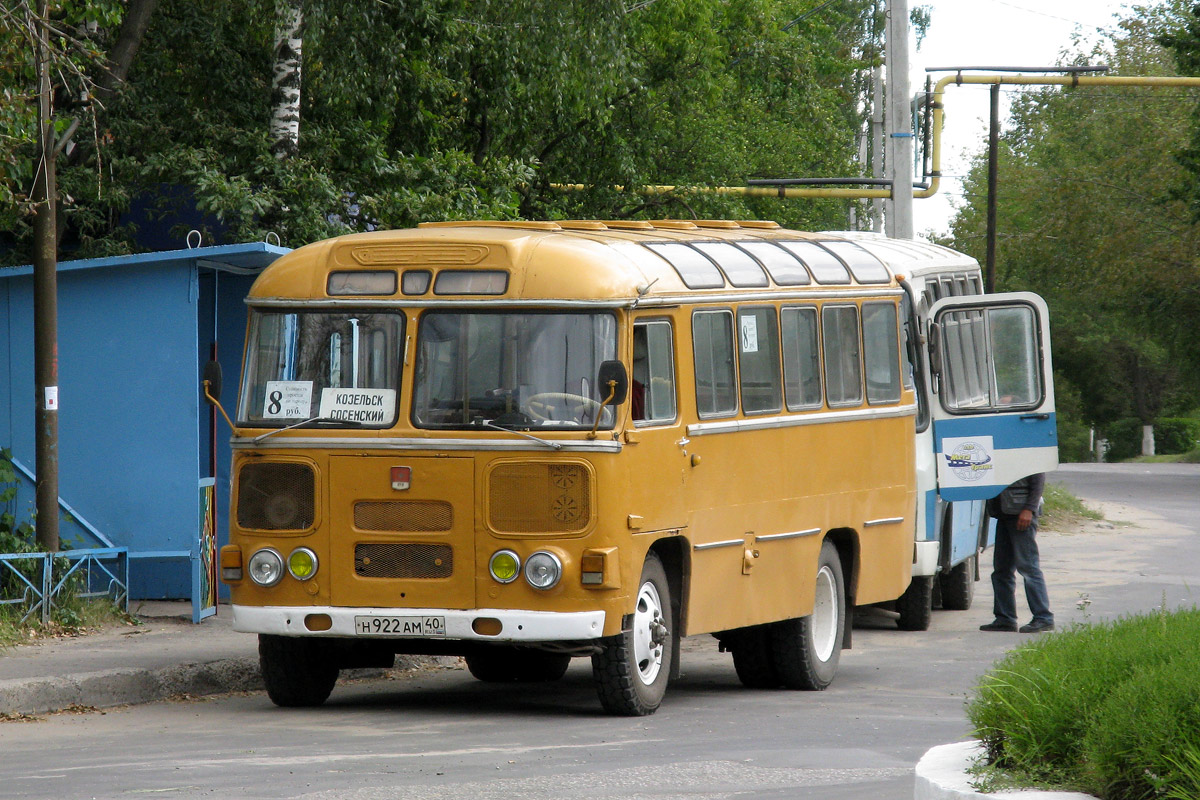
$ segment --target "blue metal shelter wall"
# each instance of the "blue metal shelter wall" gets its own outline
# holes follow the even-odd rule
[[[135,551],[192,550],[195,545],[199,505],[197,468],[199,400],[196,368],[197,336],[197,290],[194,267],[151,265],[115,270],[82,270],[59,273],[59,443],[60,495],[115,543]],[[9,389],[7,395],[7,438],[15,457],[33,468],[34,451],[32,278],[19,275],[0,282],[6,286]],[[188,597],[190,581],[187,562],[137,564],[131,574],[131,597]]]

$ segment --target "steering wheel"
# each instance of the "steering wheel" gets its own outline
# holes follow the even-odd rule
[[[556,404],[560,403],[580,409],[585,409],[594,417],[598,414],[601,408],[600,402],[579,394],[560,392],[542,392],[533,395],[526,399],[526,404],[530,415],[539,420],[549,420],[553,418],[549,415]]]

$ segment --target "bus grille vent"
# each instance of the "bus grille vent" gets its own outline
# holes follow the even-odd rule
[[[355,549],[355,571],[357,575],[370,578],[393,578],[430,579],[451,577],[453,570],[453,551],[449,545],[424,543],[358,543]]]
[[[315,476],[312,467],[302,463],[249,463],[242,466],[238,478],[237,523],[243,529],[282,531],[301,531],[312,527],[315,516]]]
[[[379,502],[357,502],[354,507],[354,525],[358,530],[377,531],[428,532],[449,531],[453,524],[453,509],[450,503],[443,501],[383,501]]]
[[[493,531],[504,534],[555,534],[582,532],[590,526],[592,514],[591,479],[588,469],[579,464],[537,463],[501,464],[490,473],[488,484],[488,522]]]

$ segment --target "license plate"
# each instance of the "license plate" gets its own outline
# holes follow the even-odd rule
[[[360,635],[412,637],[442,637],[446,636],[445,619],[441,616],[355,616],[355,632]]]

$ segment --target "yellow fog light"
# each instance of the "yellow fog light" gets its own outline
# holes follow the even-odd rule
[[[307,548],[298,548],[289,555],[287,565],[289,573],[296,579],[302,581],[310,579],[316,573],[318,566],[317,556],[313,551]]]
[[[509,550],[503,550],[494,553],[489,562],[489,572],[495,580],[503,584],[507,584],[516,580],[520,573],[521,563],[517,554]]]

